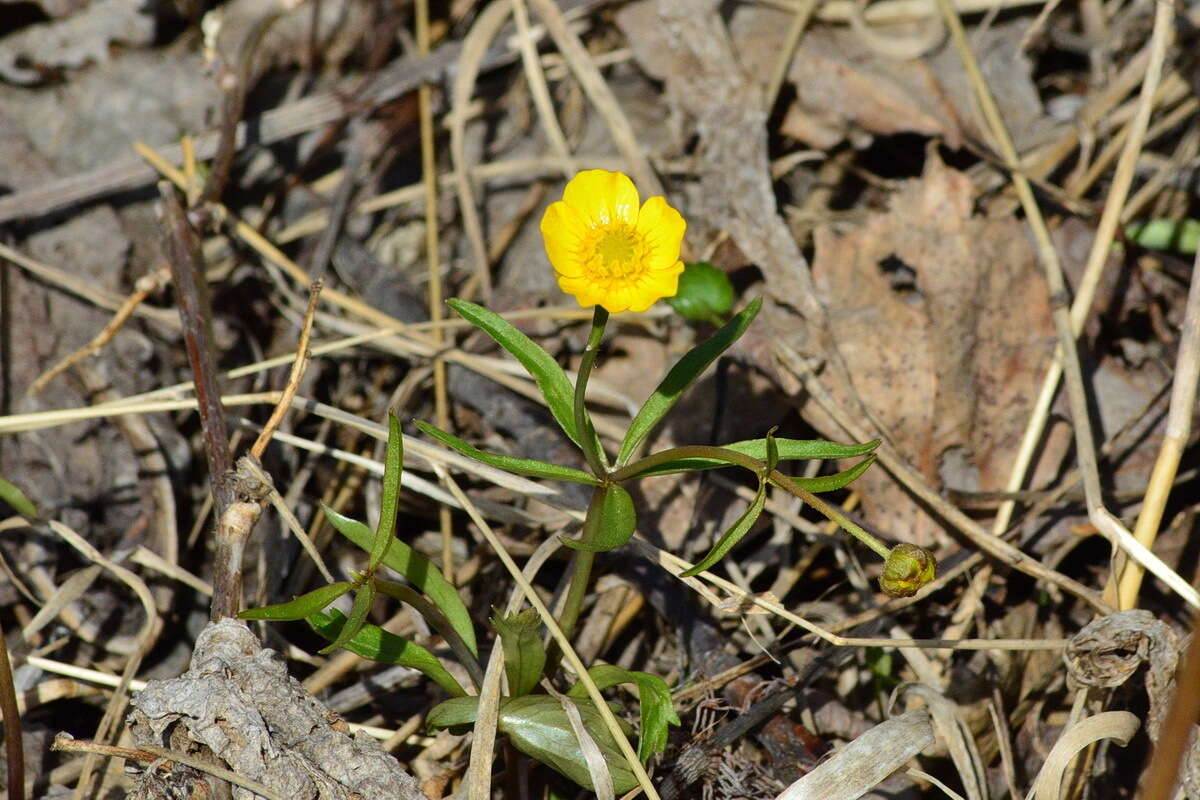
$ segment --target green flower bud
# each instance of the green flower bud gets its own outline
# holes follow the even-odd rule
[[[883,592],[893,597],[908,597],[913,595],[923,586],[934,580],[936,573],[936,559],[926,549],[907,543],[902,543],[895,546],[888,555],[880,580],[880,586]]]

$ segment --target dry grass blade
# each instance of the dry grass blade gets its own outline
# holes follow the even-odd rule
[[[986,800],[988,796],[987,774],[970,727],[963,718],[959,708],[939,692],[928,686],[917,684],[902,684],[894,694],[894,699],[911,694],[921,698],[929,708],[936,736],[944,743],[957,770],[969,800]]]
[[[1126,745],[1140,726],[1140,720],[1134,715],[1125,711],[1111,711],[1100,713],[1083,720],[1066,731],[1054,745],[1037,777],[1032,793],[1033,800],[1056,800],[1061,797],[1061,786],[1063,775],[1070,763],[1079,752],[1093,743],[1106,738],[1114,739],[1122,746]]]
[[[1174,376],[1165,434],[1154,466],[1134,532],[1137,541],[1148,548],[1154,544],[1168,497],[1190,435],[1192,414],[1194,410],[1200,373],[1200,270],[1200,252],[1198,252],[1189,289]],[[1129,563],[1119,576],[1118,607],[1124,609],[1135,607],[1143,573],[1141,564]]]
[[[615,800],[615,794],[610,774],[602,752],[591,735],[584,726],[578,707],[565,696],[555,693],[580,747],[598,800]]]
[[[929,713],[924,710],[913,710],[892,718],[876,726],[848,744],[777,796],[774,800],[827,800],[831,798],[861,797],[935,741]]]

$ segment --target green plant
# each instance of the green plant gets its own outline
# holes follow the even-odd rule
[[[793,494],[852,534],[886,560],[880,587],[892,595],[910,595],[934,577],[936,566],[928,552],[906,543],[890,549],[817,495],[846,487],[872,465],[878,441],[844,445],[825,441],[778,438],[772,429],[762,438],[717,446],[690,445],[639,456],[642,445],[696,379],[749,329],[762,304],[756,299],[678,361],[633,417],[611,462],[595,430],[585,403],[586,386],[598,355],[611,309],[644,309],[661,297],[674,295],[683,265],[677,260],[684,221],[659,198],[650,198],[638,213],[638,197],[627,177],[591,170],[569,183],[564,201],[551,205],[541,227],[562,287],[596,308],[575,384],[548,353],[494,311],[460,299],[447,301],[451,308],[488,335],[523,365],[538,387],[555,422],[582,453],[587,469],[482,451],[457,436],[418,420],[419,430],[467,458],[520,475],[590,485],[593,491],[578,538],[561,540],[573,550],[574,569],[557,625],[568,639],[574,630],[587,592],[596,555],[626,545],[637,527],[637,509],[624,483],[645,478],[737,466],[757,476],[758,490],[744,513],[684,576],[693,576],[714,566],[750,531],[764,509],[769,485]],[[390,415],[381,514],[375,530],[326,508],[325,512],[336,530],[369,554],[367,568],[348,581],[331,584],[284,604],[242,612],[242,619],[304,619],[330,643],[322,652],[343,648],[373,660],[417,668],[452,696],[430,711],[426,722],[433,728],[460,728],[474,724],[479,703],[429,650],[366,622],[372,602],[381,594],[409,605],[442,635],[479,689],[483,676],[473,625],[461,600],[437,567],[393,536],[402,461],[400,424]],[[604,757],[616,792],[625,793],[638,783],[598,710],[578,683],[563,695],[539,688],[558,677],[559,651],[543,646],[541,618],[531,610],[511,615],[497,614],[490,620],[504,653],[508,692],[500,702],[498,728],[515,748],[589,789],[593,788],[587,761],[572,723],[574,712]],[[628,683],[638,688],[642,734],[637,755],[643,762],[664,749],[670,724],[679,724],[665,681],[647,673],[599,664],[587,672],[600,689]],[[794,479],[777,469],[784,460],[861,458],[835,475]],[[702,268],[696,273],[713,291],[693,308],[699,318],[717,321],[729,312],[724,283]],[[323,609],[349,591],[355,595],[349,616]],[[404,576],[411,586],[385,580],[375,574],[382,563]]]

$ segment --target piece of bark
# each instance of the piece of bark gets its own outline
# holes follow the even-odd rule
[[[353,797],[427,800],[418,785],[376,741],[351,735],[344,721],[305,692],[273,650],[265,649],[241,621],[225,619],[209,624],[199,636],[189,670],[177,679],[154,681],[134,698],[129,721],[135,744],[156,746],[178,751],[199,750],[240,775],[258,781],[290,800],[341,800]],[[163,767],[140,774],[130,797],[141,800],[160,797],[165,786],[175,791],[190,783],[180,796],[207,796],[219,781],[176,763],[165,777]],[[252,800],[254,793],[234,786],[233,798]]]

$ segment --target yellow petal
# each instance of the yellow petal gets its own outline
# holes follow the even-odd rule
[[[542,219],[540,227],[548,259],[557,273],[564,275],[579,275],[581,270],[579,254],[582,242],[587,233],[587,227],[577,211],[562,201],[557,201],[548,207]]]
[[[600,300],[600,304],[611,313],[620,313],[629,310],[632,302],[633,287],[628,284],[622,284],[611,287]]]
[[[647,292],[653,294],[657,299],[672,297],[677,293],[679,277],[683,270],[683,262],[676,262],[677,269],[671,269],[661,270],[649,273],[644,280]]]
[[[636,224],[639,216],[639,198],[637,190],[630,178],[622,173],[596,169],[579,172],[568,184],[564,190],[563,201],[574,208],[589,227],[621,222],[631,225]]]
[[[672,268],[679,259],[680,250],[687,224],[677,210],[670,206],[662,196],[647,198],[639,213],[637,223],[637,231],[645,243],[646,251],[647,267],[652,270]]]

